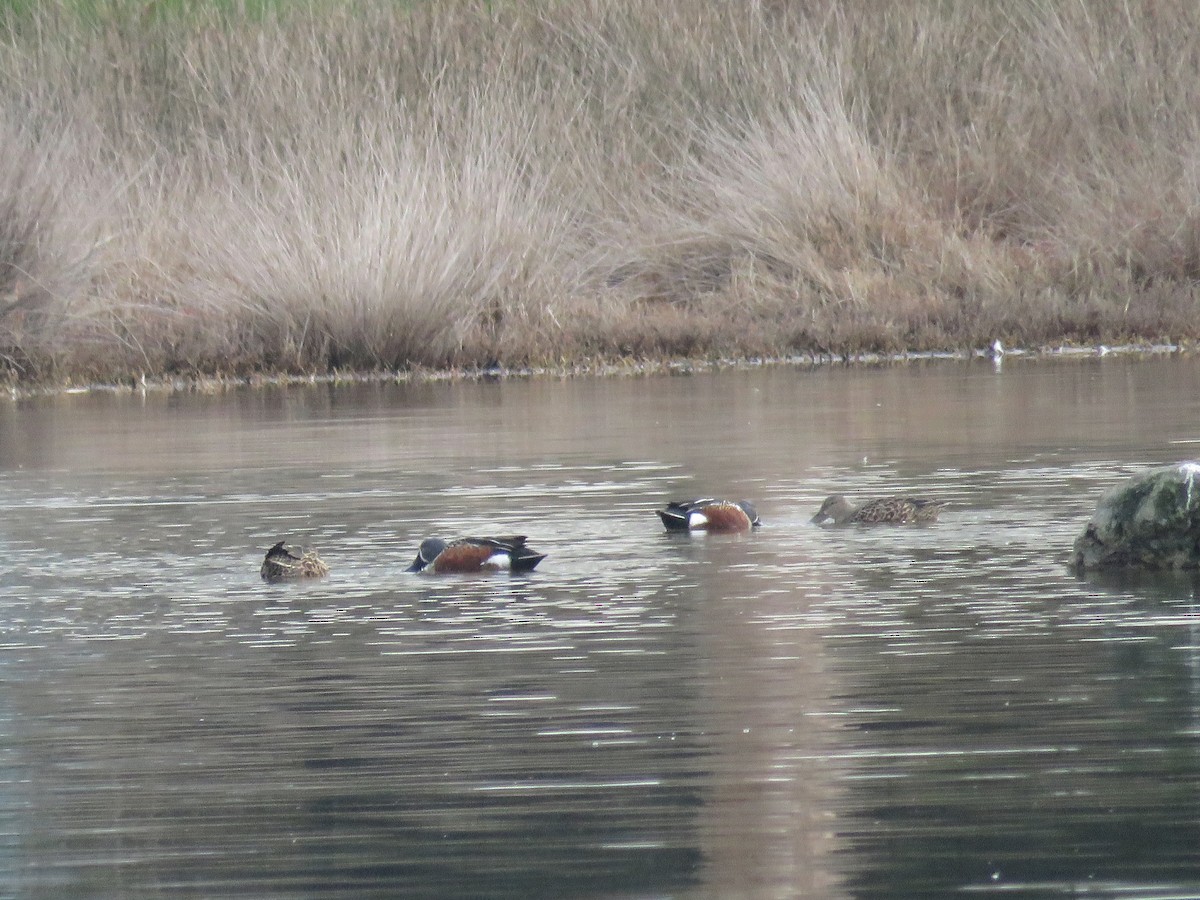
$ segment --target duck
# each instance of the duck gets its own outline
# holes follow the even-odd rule
[[[670,501],[664,509],[656,511],[668,531],[680,531],[703,530],[710,532],[724,532],[747,531],[762,524],[756,509],[748,502],[709,498],[682,501]]]
[[[269,582],[294,579],[322,577],[330,573],[329,566],[319,558],[315,550],[307,549],[299,557],[285,548],[285,541],[279,541],[267,551],[260,570],[262,579]]]
[[[426,539],[421,543],[415,561],[405,570],[409,572],[458,573],[504,570],[515,572],[531,572],[547,555],[538,553],[526,545],[526,535],[499,537],[470,537],[447,541],[434,537]]]
[[[828,519],[835,525],[856,524],[910,524],[934,522],[947,501],[915,498],[883,498],[871,500],[859,506],[852,505],[843,495],[835,494],[827,498],[811,521],[818,524]]]

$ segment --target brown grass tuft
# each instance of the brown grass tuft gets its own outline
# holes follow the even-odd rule
[[[62,0],[0,14],[0,364],[12,378],[36,380],[180,373],[231,374],[571,362],[578,359],[954,348],[1001,338],[1010,343],[1200,337],[1195,286],[1200,279],[1200,8],[1184,0],[1122,5],[1009,1],[994,4],[660,3],[282,4],[250,17],[189,5],[114,3],[81,9]]]

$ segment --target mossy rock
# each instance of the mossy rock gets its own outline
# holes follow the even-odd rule
[[[1200,569],[1200,462],[1184,462],[1154,469],[1134,477],[1105,494],[1099,501],[1096,511],[1084,532],[1075,542],[1072,563],[1075,570],[1136,568],[1151,569]]]

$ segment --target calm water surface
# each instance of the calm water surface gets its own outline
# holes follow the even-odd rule
[[[945,363],[881,369],[776,369],[684,377],[248,390],[217,396],[76,396],[0,404],[0,897],[921,897],[942,895],[1176,897],[1200,896],[1200,623],[1196,584],[1186,578],[1075,580],[1063,565],[1100,492],[1142,466],[1200,454],[1200,361],[1101,359],[1065,362]],[[516,532],[549,556],[531,577],[424,577],[403,573],[422,537]],[[939,526],[903,529],[819,529],[807,521],[832,491],[853,494],[914,493],[951,500]],[[766,525],[752,537],[669,537],[651,511],[669,497],[703,493],[756,499]],[[319,548],[334,573],[320,582],[267,586],[257,576],[263,551],[278,538]]]

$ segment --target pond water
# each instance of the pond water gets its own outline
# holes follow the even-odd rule
[[[1200,361],[1106,359],[945,362],[865,369],[783,367],[687,376],[248,389],[218,395],[77,395],[0,404],[0,896],[493,897],[531,898],[1045,896],[1200,896],[1200,615],[1191,578],[1075,579],[1064,565],[1101,491],[1143,467],[1200,453]],[[434,577],[404,573],[422,537],[522,533],[548,558],[529,576]],[[911,493],[950,501],[938,525],[917,528],[817,528],[808,519],[834,490],[857,498]],[[652,510],[668,499],[699,493],[754,499],[765,524],[752,536],[667,535]],[[319,549],[333,573],[320,581],[265,585],[257,572],[265,549],[278,539]]]

